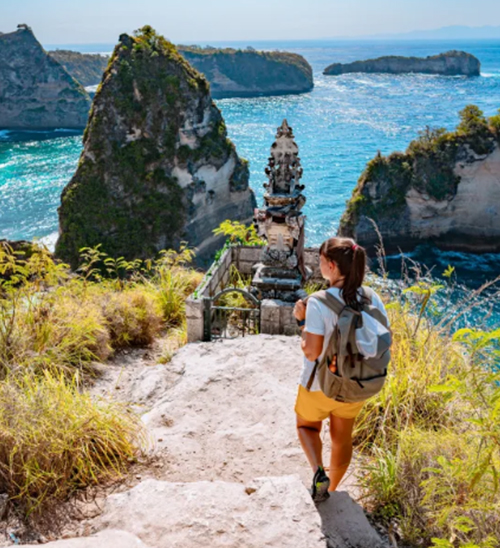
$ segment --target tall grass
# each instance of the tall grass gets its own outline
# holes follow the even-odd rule
[[[355,443],[364,457],[360,479],[365,501],[374,513],[396,532],[405,545],[450,548],[489,548],[500,545],[500,416],[500,374],[498,366],[500,330],[487,331],[456,326],[462,311],[478,300],[478,293],[471,290],[455,308],[454,317],[450,323],[449,307],[444,306],[439,294],[451,291],[446,281],[438,283],[426,277],[410,284],[392,284],[379,278],[373,282],[386,289],[389,300],[388,308],[394,340],[392,359],[386,384],[380,394],[369,400],[360,414],[355,432]]]
[[[185,317],[185,298],[194,290],[202,275],[189,267],[193,252],[185,248],[178,253],[171,250],[162,252],[157,261],[145,263],[140,261],[126,262],[123,258],[111,259],[97,247],[82,249],[82,263],[77,273],[71,273],[66,265],[57,263],[44,248],[36,248],[28,260],[17,254],[6,245],[0,248],[0,374],[4,376],[15,370],[64,370],[71,376],[75,370],[86,372],[92,371],[92,362],[106,360],[114,351],[130,346],[149,345],[164,330],[182,325]]]
[[[115,403],[96,402],[78,390],[76,382],[70,382],[63,376],[47,372],[37,377],[30,373],[9,378],[0,383],[0,490],[27,515],[44,509],[52,503],[65,500],[76,490],[104,481],[121,478],[131,461],[135,460],[147,443],[146,435],[140,420],[125,408]]]
[[[80,270],[71,273],[68,266],[57,262],[45,248],[35,246],[28,257],[5,245],[0,245],[0,491],[8,494],[10,503],[25,516],[37,516],[52,505],[68,499],[76,490],[121,477],[147,444],[147,438],[141,422],[126,406],[94,400],[82,390],[82,375],[93,372],[92,362],[106,360],[113,352],[126,347],[150,345],[159,334],[170,331],[169,340],[178,345],[185,342],[184,300],[202,277],[188,266],[193,254],[188,250],[163,252],[156,261],[128,261],[108,257],[99,247],[82,249]]]

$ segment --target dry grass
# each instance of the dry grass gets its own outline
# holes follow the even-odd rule
[[[53,503],[65,500],[76,490],[101,482],[120,478],[146,445],[148,440],[140,420],[119,404],[93,401],[89,395],[80,393],[75,382],[68,382],[67,378],[46,372],[37,378],[31,374],[9,378],[0,383],[0,490],[8,494],[11,501],[27,515],[41,511]]]
[[[159,334],[163,327],[162,311],[157,296],[143,288],[133,288],[121,292],[113,293],[105,296],[103,304],[103,311],[107,327],[109,331],[111,344],[114,349],[119,349],[134,346],[149,346]]]

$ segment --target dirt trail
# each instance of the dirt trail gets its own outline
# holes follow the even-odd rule
[[[103,369],[103,375],[92,389],[92,393],[134,403],[150,433],[155,462],[135,477],[135,487],[109,496],[104,502],[102,514],[80,523],[79,535],[87,536],[78,545],[59,540],[52,545],[62,548],[97,548],[102,540],[92,534],[128,535],[128,544],[152,548],[189,547],[204,544],[211,547],[288,547],[377,548],[385,545],[369,524],[361,508],[353,500],[357,495],[352,466],[338,492],[316,510],[307,491],[312,476],[297,440],[293,408],[301,362],[298,337],[260,335],[251,337],[208,343],[197,343],[184,346],[167,365],[156,364],[154,352],[137,350],[122,355]],[[325,453],[329,451],[327,430],[324,426]]]

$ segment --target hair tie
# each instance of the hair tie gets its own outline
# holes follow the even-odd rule
[[[351,248],[354,252],[359,246],[357,244],[353,244],[351,247]]]

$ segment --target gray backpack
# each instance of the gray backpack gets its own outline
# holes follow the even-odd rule
[[[338,401],[351,403],[363,401],[379,392],[384,384],[390,359],[390,348],[392,341],[387,319],[379,309],[372,305],[373,291],[363,286],[359,311],[347,306],[327,291],[316,292],[313,296],[338,315],[338,321],[331,336],[323,358],[316,361],[307,386],[309,391],[317,372],[320,388],[327,397]],[[361,344],[359,335],[357,343],[356,331],[363,330],[363,321],[366,325],[363,334],[369,329],[368,323],[375,328],[372,333],[370,357],[363,355],[359,348]],[[367,314],[364,321],[362,312]]]

